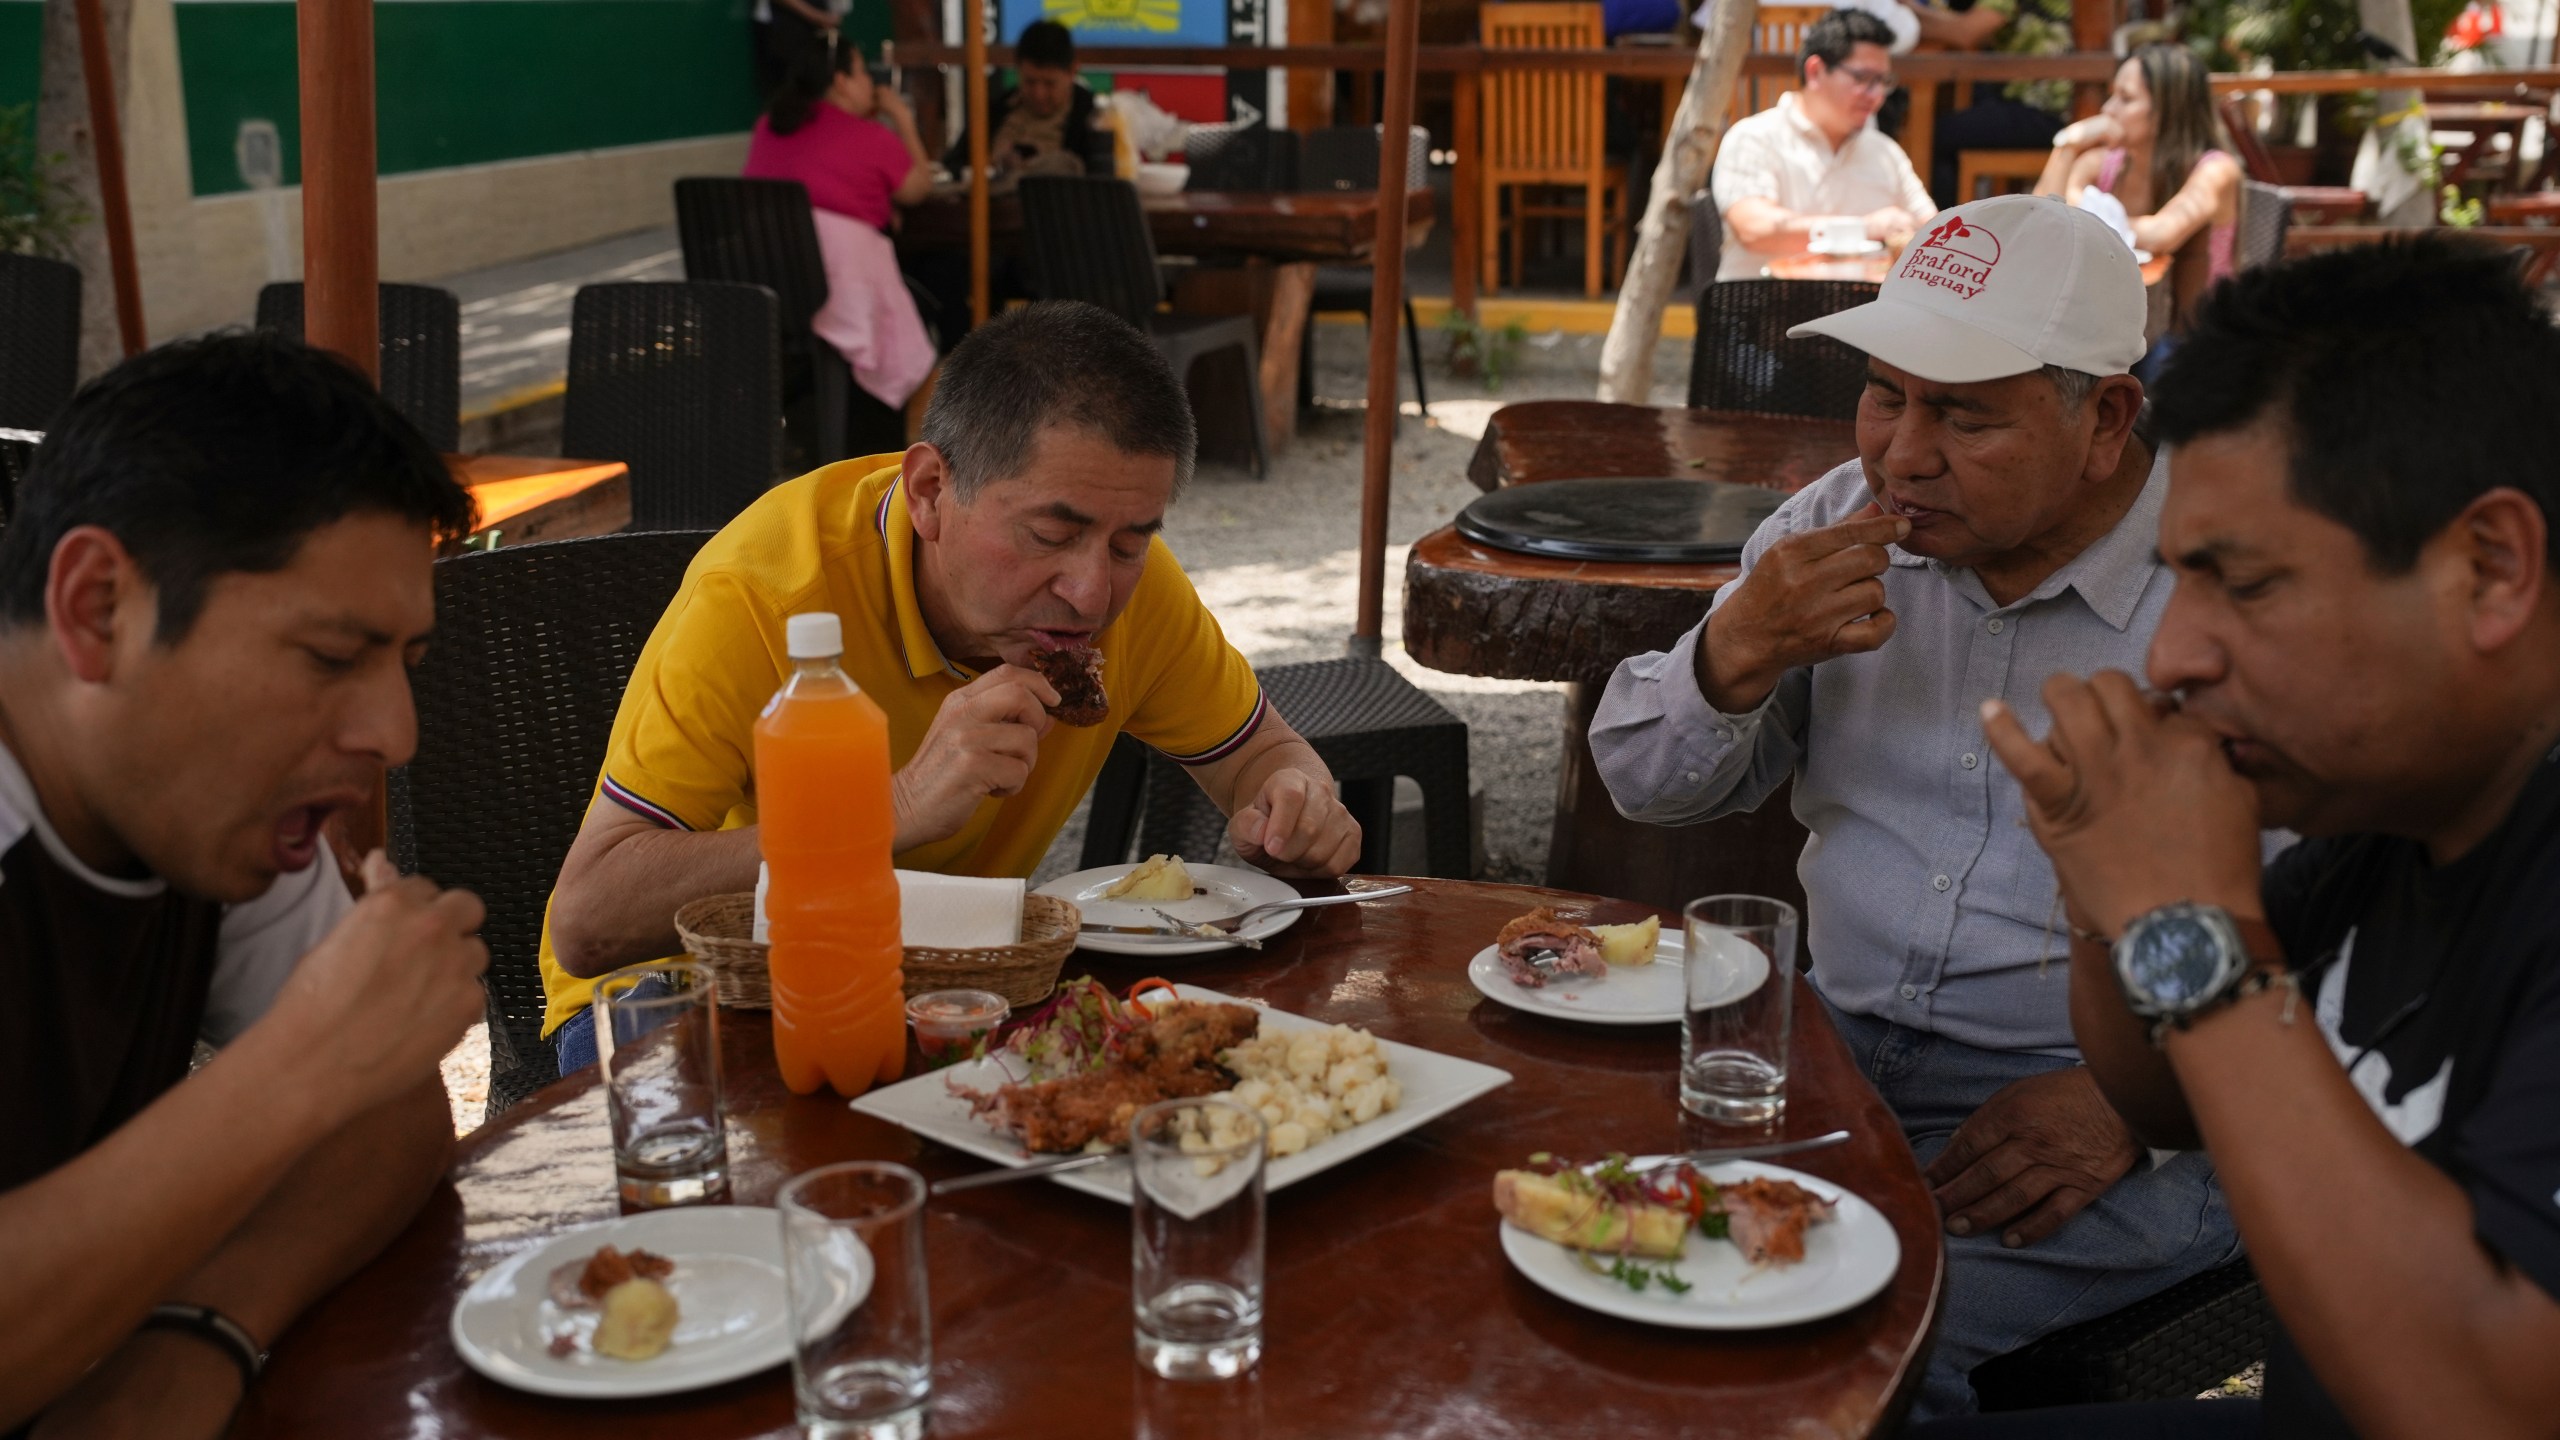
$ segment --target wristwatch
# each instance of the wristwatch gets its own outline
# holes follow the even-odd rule
[[[2221,907],[2180,902],[2162,906],[2135,918],[2112,947],[2113,967],[2133,1014],[2152,1022],[2152,1040],[2156,1046],[2169,1028],[2185,1028],[2198,1016],[2266,988],[2284,974],[2278,938],[2265,922],[2237,917]]]

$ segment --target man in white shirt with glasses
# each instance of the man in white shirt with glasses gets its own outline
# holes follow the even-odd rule
[[[1724,226],[1717,281],[1758,277],[1769,260],[1807,252],[1819,231],[1828,246],[1842,236],[1883,243],[1907,240],[1937,209],[1902,147],[1876,129],[1872,119],[1894,87],[1890,49],[1896,37],[1883,20],[1862,10],[1840,9],[1806,29],[1800,61],[1801,88],[1780,97],[1777,106],[1734,123],[1719,148],[1710,186]]]

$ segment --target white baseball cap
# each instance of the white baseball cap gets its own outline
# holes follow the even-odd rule
[[[1791,328],[1788,336],[1828,335],[1925,380],[1956,384],[2004,378],[2052,365],[2101,376],[2127,373],[2145,352],[2146,298],[2140,270],[2126,242],[2100,218],[2053,198],[2005,194],[1955,207],[1929,220],[1882,284],[1877,300]]]

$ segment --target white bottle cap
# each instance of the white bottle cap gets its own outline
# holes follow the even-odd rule
[[[793,661],[832,658],[842,655],[842,631],[839,616],[828,612],[808,612],[789,616],[786,626],[787,654]]]

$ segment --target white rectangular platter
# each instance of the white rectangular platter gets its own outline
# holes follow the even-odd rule
[[[1412,1131],[1511,1081],[1508,1071],[1378,1037],[1380,1049],[1404,1093],[1398,1108],[1267,1165],[1266,1190],[1277,1191]],[[1036,1159],[1011,1138],[972,1118],[968,1102],[950,1090],[950,1080],[976,1090],[991,1090],[1008,1078],[993,1060],[979,1060],[916,1076],[852,1100],[852,1108],[997,1164],[1015,1168]],[[1055,1183],[1126,1205],[1132,1196],[1129,1166],[1124,1158],[1053,1177]],[[1176,987],[1182,999],[1251,1005],[1262,1012],[1263,1034],[1329,1029],[1325,1023],[1271,1009],[1260,1002],[1187,984]]]

